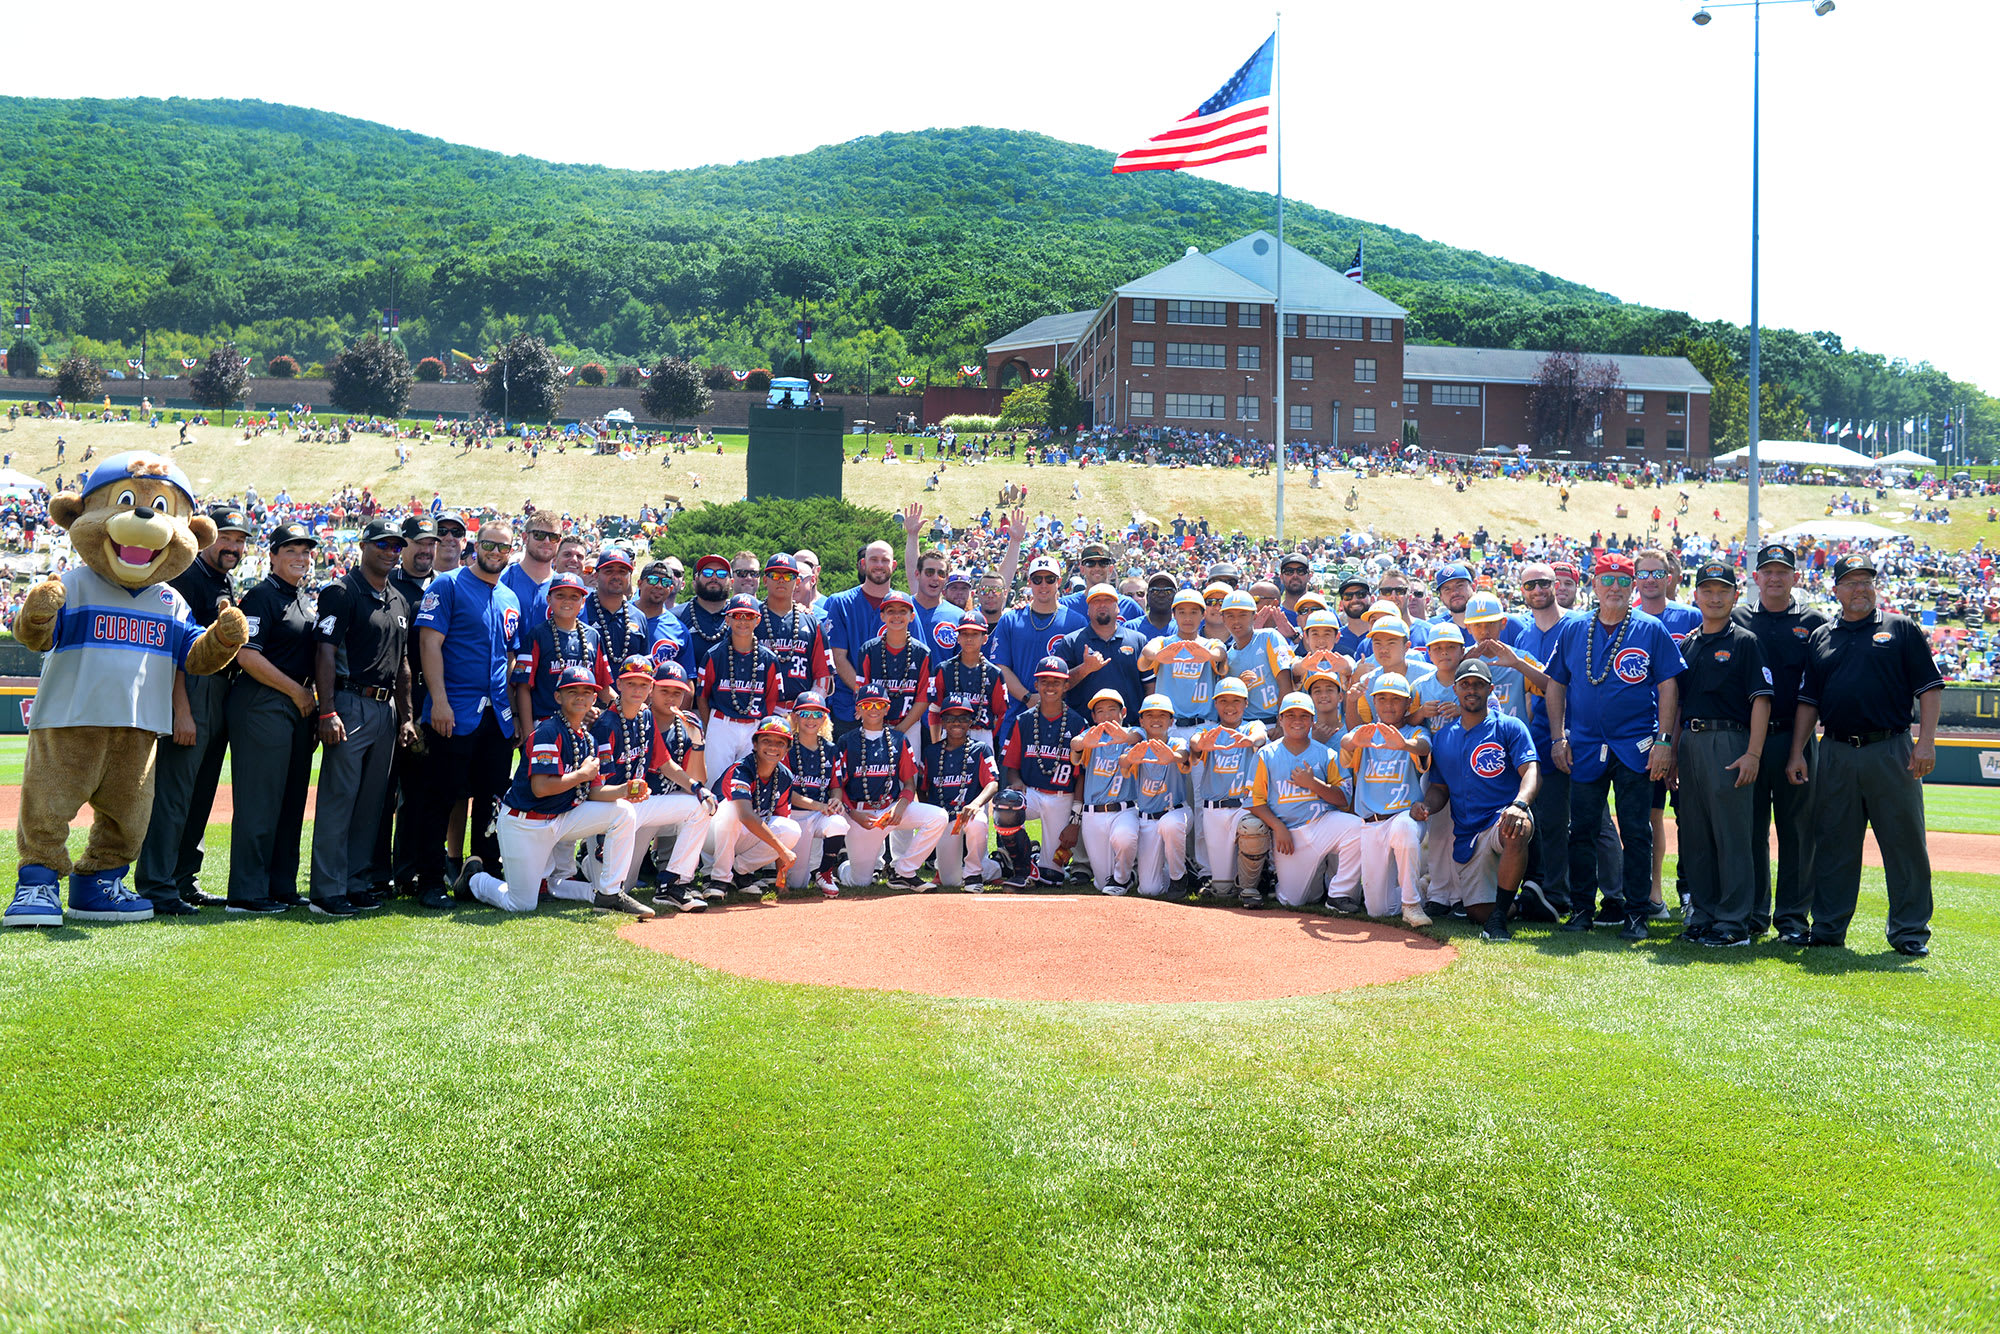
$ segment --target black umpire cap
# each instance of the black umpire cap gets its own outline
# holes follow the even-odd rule
[[[1790,568],[1796,568],[1796,556],[1791,547],[1782,543],[1770,543],[1761,547],[1757,553],[1756,564],[1758,568],[1768,565],[1775,564]]]
[[[407,541],[401,524],[393,518],[386,516],[379,516],[370,520],[363,530],[361,538],[363,542],[372,543],[389,539]]]
[[[1733,566],[1725,561],[1713,560],[1701,564],[1696,572],[1695,581],[1696,586],[1709,582],[1722,582],[1733,588],[1738,586],[1737,574]]]
[[[218,533],[235,531],[249,537],[254,531],[246,517],[242,511],[223,506],[217,506],[208,510],[208,516],[214,524]]]
[[[284,546],[296,543],[304,543],[316,548],[319,544],[318,540],[304,525],[294,524],[283,524],[274,529],[269,535],[267,541],[270,550],[275,551]]]
[[[1871,555],[1863,552],[1853,552],[1842,556],[1835,562],[1833,569],[1833,579],[1837,582],[1852,573],[1876,574],[1877,568]]]
[[[435,539],[437,535],[436,527],[428,515],[413,515],[402,520],[400,531],[406,540],[413,542],[422,539]]]

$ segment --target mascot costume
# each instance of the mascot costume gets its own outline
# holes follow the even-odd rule
[[[103,461],[82,481],[79,494],[61,493],[49,503],[50,519],[68,532],[75,554],[73,568],[32,588],[14,624],[16,639],[46,656],[32,711],[17,833],[19,868],[16,893],[3,918],[7,926],[61,926],[65,920],[59,884],[69,874],[69,916],[85,921],[120,922],[149,919],[152,905],[128,889],[123,880],[144,839],[152,807],[156,742],[171,731],[175,671],[207,676],[225,668],[248,637],[243,613],[226,607],[207,631],[200,631],[184,598],[167,583],[216,538],[212,520],[195,514],[194,496],[186,474],[162,457],[133,451]],[[86,803],[94,811],[87,846],[73,866],[66,847],[70,822]]]

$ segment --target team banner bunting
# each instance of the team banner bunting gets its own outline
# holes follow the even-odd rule
[[[486,361],[474,360],[470,360],[470,366],[474,373],[483,375],[490,367],[492,363]]]
[[[980,369],[977,365],[972,365],[962,364],[959,368],[960,375],[968,377],[973,376],[979,373]]]
[[[566,377],[574,373],[577,368],[573,365],[564,365],[558,364],[558,369],[560,374]]]
[[[898,375],[894,378],[899,387],[907,388],[913,386],[916,382],[916,377],[908,375]]]
[[[128,368],[139,371],[142,377],[145,375],[145,369],[142,361],[135,359],[129,359],[125,362]]]
[[[830,382],[833,377],[831,373],[819,373],[815,372],[812,377],[817,383],[826,384]]]
[[[752,372],[731,370],[730,373],[733,379],[738,382],[746,381]]]
[[[1050,368],[1031,368],[1030,373],[1031,377],[1037,379],[1046,379],[1051,373]]]
[[[648,368],[635,368],[640,379],[650,379],[653,373],[652,369]]]
[[[185,369],[193,369],[198,363],[198,358],[184,357],[180,359],[180,365]]]
[[[240,364],[247,367],[251,364],[252,358],[249,356],[244,356],[240,358]]]

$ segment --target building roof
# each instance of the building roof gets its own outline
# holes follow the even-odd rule
[[[1190,245],[1182,258],[1116,288],[1117,295],[1129,297],[1162,297],[1262,303],[1272,301],[1272,293]]]
[[[1041,317],[985,345],[987,353],[1073,343],[1084,333],[1099,312],[1090,310]]]
[[[1405,318],[1407,310],[1290,245],[1284,245],[1284,302],[1286,313],[1360,315],[1387,318]],[[1212,253],[1212,261],[1239,274],[1265,291],[1264,300],[1273,300],[1277,278],[1277,240],[1260,229]]]
[[[1879,465],[1879,460],[1835,444],[1819,442],[1762,440],[1759,444],[1759,468],[1783,464],[1808,467],[1873,470]],[[1748,446],[1714,457],[1715,463],[1748,463]]]
[[[1404,351],[1404,374],[1406,379],[1531,384],[1537,379],[1541,365],[1549,354],[1545,351],[1406,345]],[[1685,357],[1607,355],[1600,358],[1616,364],[1624,388],[1635,391],[1710,393],[1711,385]]]

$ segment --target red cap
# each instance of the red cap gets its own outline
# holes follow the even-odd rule
[[[1606,552],[1597,559],[1593,569],[1593,575],[1613,574],[1631,576],[1634,572],[1635,567],[1632,558],[1618,552]]]
[[[1551,563],[1551,570],[1558,575],[1565,575],[1572,579],[1580,579],[1581,573],[1577,566],[1572,562],[1559,560]]]

